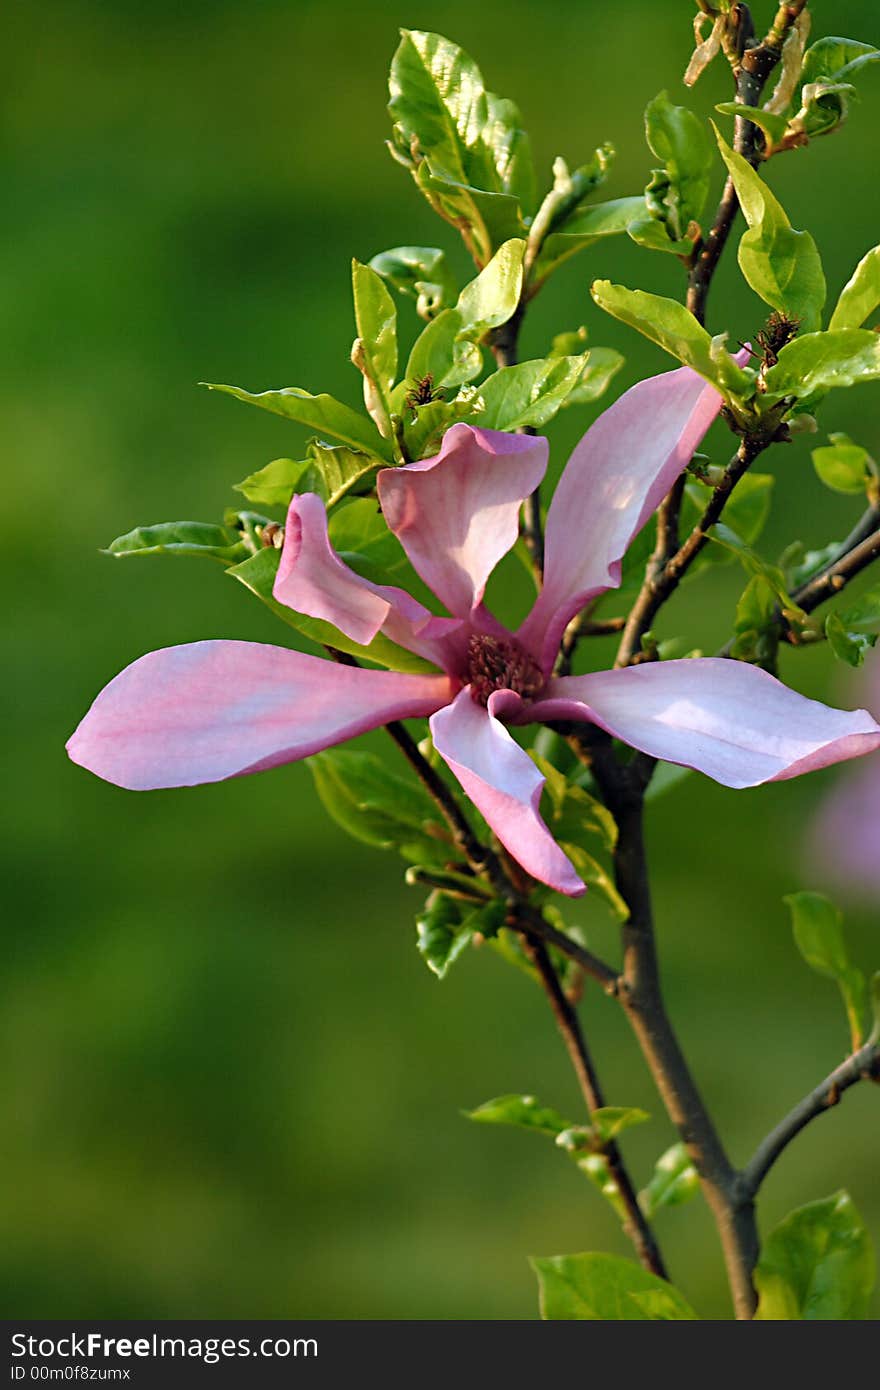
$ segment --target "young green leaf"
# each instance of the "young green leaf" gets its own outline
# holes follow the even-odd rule
[[[395,305],[382,277],[371,267],[354,260],[352,264],[353,298],[358,337],[352,357],[364,376],[364,398],[367,409],[383,437],[391,438],[389,399],[397,375],[397,314]]]
[[[119,558],[165,554],[209,558],[231,566],[252,553],[238,531],[230,527],[198,522],[181,521],[164,523],[146,527],[139,527],[113,540],[103,553]]]
[[[715,110],[722,114],[745,119],[760,127],[768,138],[768,145],[770,149],[781,141],[787,129],[788,121],[786,116],[772,113],[760,108],[748,106],[735,102],[726,102],[716,105]]]
[[[844,433],[837,432],[829,435],[830,445],[817,448],[812,451],[812,459],[817,475],[826,486],[835,491],[846,494],[863,494],[871,481],[877,477],[877,469],[867,450],[856,444]]]
[[[869,1237],[860,1216],[847,1192],[841,1191],[827,1198],[809,1203],[793,1211],[770,1234],[763,1247],[753,1278],[759,1296],[755,1320],[864,1320],[875,1279],[875,1261]]]
[[[859,329],[875,311],[880,303],[880,245],[867,252],[858,265],[842,291],[830,320],[829,330]]]
[[[627,197],[591,205],[587,204],[574,210],[560,225],[558,229],[550,232],[543,241],[530,278],[529,289],[532,294],[541,286],[551,273],[572,256],[609,236],[618,235],[627,231],[631,223],[644,216],[644,199],[640,197]]]
[[[777,363],[765,373],[767,404],[789,395],[805,401],[835,388],[843,388],[880,378],[880,337],[871,331],[860,329],[841,329],[832,331],[811,333],[797,339],[780,351]]]
[[[483,366],[482,352],[477,344],[463,338],[464,321],[457,308],[451,308],[443,311],[428,323],[414,344],[407,363],[405,380],[396,387],[392,397],[392,407],[397,414],[405,409],[405,397],[413,386],[430,378],[433,387],[442,389],[459,386],[472,381],[481,373]]]
[[[311,460],[297,461],[287,458],[281,458],[275,460],[234,486],[240,492],[250,501],[265,506],[286,508],[299,483],[311,466]]]
[[[513,1126],[539,1132],[554,1137],[571,1127],[570,1122],[553,1109],[542,1105],[533,1095],[508,1094],[489,1100],[473,1110],[463,1112],[466,1117],[476,1122]]]
[[[384,461],[372,455],[341,445],[330,445],[316,440],[309,444],[307,452],[309,468],[298,480],[299,491],[314,491],[324,500],[328,511],[332,511],[344,498],[373,489],[377,470],[384,466]]]
[[[826,295],[825,277],[817,248],[811,234],[793,230],[781,205],[757,173],[743,157],[730,148],[716,129],[718,145],[735,187],[748,227],[740,242],[738,258],[744,277],[755,292],[774,309],[798,321],[808,334],[819,328]]]
[[[389,443],[381,439],[373,424],[342,403],[327,394],[315,395],[296,387],[267,391],[255,394],[233,386],[208,383],[203,383],[208,389],[220,391],[241,400],[304,425],[323,436],[328,435],[353,449],[379,455],[386,461],[392,461]]]
[[[541,428],[549,422],[583,381],[590,354],[578,356],[552,357],[525,362],[499,369],[479,386],[479,398],[483,405],[475,421],[479,426],[497,430],[513,431],[526,427]]]
[[[314,755],[306,760],[313,777],[319,798],[333,820],[354,838],[381,849],[396,849],[409,861],[444,864],[454,857],[454,849],[439,829],[436,808],[419,784],[390,771],[382,760],[370,753],[336,748]],[[429,827],[436,833],[427,833],[425,827]]]
[[[502,245],[481,272],[461,291],[456,307],[461,319],[458,335],[459,339],[478,343],[491,330],[504,324],[512,317],[520,301],[523,283],[523,259],[526,247],[525,240],[511,239]]]
[[[834,655],[849,666],[858,667],[862,665],[867,654],[876,645],[877,635],[850,630],[839,614],[830,614],[825,619],[824,632]]]
[[[486,90],[478,67],[463,50],[438,34],[403,29],[401,41],[392,61],[389,83],[391,98],[389,109],[394,124],[392,149],[396,157],[414,172],[422,189],[448,212],[450,202],[457,202],[459,213],[467,219],[468,236],[482,265],[500,244],[487,199],[494,197],[510,204],[503,221],[520,221],[519,204],[527,214],[533,209],[534,175],[529,144],[516,105]]]
[[[578,382],[572,391],[568,393],[563,402],[564,409],[575,405],[591,404],[603,396],[613,378],[624,365],[625,359],[620,353],[613,349],[602,347],[592,347],[587,354],[586,362]]]
[[[665,229],[668,240],[678,242],[686,238],[690,222],[699,222],[709,191],[713,153],[708,135],[701,121],[688,108],[671,104],[665,91],[647,105],[645,113],[646,138],[651,151],[662,163],[663,167],[655,171],[646,191],[647,210]]]
[[[646,1187],[639,1194],[639,1204],[646,1218],[651,1221],[660,1208],[682,1205],[699,1191],[699,1178],[696,1170],[684,1144],[679,1142],[667,1149],[656,1162],[653,1175]]]
[[[415,300],[418,315],[428,321],[444,309],[455,305],[458,295],[455,278],[447,263],[445,253],[437,248],[402,246],[378,254],[370,259],[369,266],[402,294]]]
[[[548,1257],[533,1257],[530,1261],[539,1281],[541,1317],[546,1320],[695,1320],[698,1316],[674,1286],[642,1269],[630,1260],[602,1253],[584,1253],[575,1255]]]
[[[472,942],[473,932],[461,924],[459,905],[445,894],[435,892],[429,896],[423,910],[416,920],[417,934],[417,947],[428,967],[439,978],[443,980],[452,966]]]
[[[592,297],[598,305],[613,316],[637,330],[712,383],[726,396],[732,394],[752,394],[753,378],[738,366],[726,350],[719,351],[719,346],[686,308],[678,302],[641,291],[633,291],[605,280],[596,280],[591,287]]]
[[[795,942],[806,963],[817,973],[836,981],[841,992],[849,1023],[853,1050],[857,1050],[861,1043],[862,1033],[862,1019],[865,999],[865,981],[862,972],[850,964],[843,934],[841,912],[824,896],[815,892],[802,891],[784,897],[784,901],[790,909]]]

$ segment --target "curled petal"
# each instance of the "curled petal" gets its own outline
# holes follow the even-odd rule
[[[514,740],[502,723],[493,714],[493,694],[488,708],[476,704],[467,687],[458,694],[452,703],[435,714],[430,722],[435,747],[506,849],[532,877],[569,896],[580,896],[586,889],[571,863],[554,840],[538,811],[544,779],[525,751]],[[507,712],[507,703],[502,699],[498,712]]]
[[[66,746],[71,759],[108,781],[134,791],[213,782],[297,760],[397,718],[427,717],[450,699],[454,689],[446,676],[403,674],[340,665],[285,648],[240,641],[205,641],[151,652],[131,664],[104,688]]]
[[[651,663],[588,675],[550,680],[541,698],[528,707],[530,717],[537,720],[580,720],[595,723],[631,746],[653,757],[699,770],[725,786],[743,788],[786,779],[868,753],[880,746],[880,727],[865,710],[847,711],[836,709],[797,694],[763,670],[741,662],[716,658],[700,658]]]
[[[511,435],[455,423],[446,433],[438,457],[378,472],[379,499],[390,529],[398,536],[416,571],[455,616],[464,619],[482,600],[488,578],[498,562],[512,547],[517,539],[519,507],[543,479],[548,457],[548,444],[545,438]]]
[[[420,603],[400,588],[373,584],[357,574],[339,558],[330,543],[324,502],[315,494],[295,494],[288,510],[281,560],[273,589],[274,598],[297,612],[329,622],[355,642],[367,646],[380,631],[393,642],[446,667],[452,658],[446,647],[457,650],[467,638],[449,643],[460,624],[433,615]]]
[[[549,671],[567,622],[594,596],[621,583],[621,561],[633,537],[638,533],[690,459],[722,406],[721,394],[689,368],[682,368],[636,383],[596,420],[574,449],[555,492],[546,520],[544,586],[519,635]]]

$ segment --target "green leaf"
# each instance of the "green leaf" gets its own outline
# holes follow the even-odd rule
[[[232,565],[252,553],[235,528],[199,522],[178,521],[137,528],[113,540],[103,553],[122,558],[136,555],[145,556],[164,554],[204,557],[216,560],[225,565]]]
[[[580,786],[568,781],[565,775],[546,758],[533,751],[531,756],[545,778],[545,794],[550,804],[550,820],[557,835],[562,834],[571,840],[596,839],[609,851],[613,851],[617,842],[617,826],[613,816],[604,804]]]
[[[395,305],[382,277],[371,267],[352,260],[353,297],[358,338],[353,351],[353,359],[364,375],[364,398],[366,407],[383,437],[391,437],[389,398],[397,375],[397,314]]]
[[[880,586],[874,586],[863,593],[854,604],[841,611],[839,616],[847,629],[856,632],[870,634],[880,634]]]
[[[880,50],[858,41],[829,36],[821,39],[806,52],[800,76],[800,86],[797,98],[799,108],[790,123],[790,130],[814,138],[835,131],[847,119],[849,100],[857,95],[852,81],[863,68],[880,59]]]
[[[430,179],[477,194],[503,196],[511,203],[511,215],[516,217],[520,202],[525,212],[531,212],[534,195],[534,175],[529,144],[516,105],[486,90],[477,64],[460,48],[438,34],[403,29],[400,44],[394,56],[389,79],[391,98],[389,109],[394,124],[393,150],[397,158],[411,169],[427,192]],[[471,239],[483,264],[500,244],[478,196],[467,210]],[[429,180],[419,177],[427,165]]]
[[[383,460],[343,445],[331,445],[318,441],[311,441],[307,451],[309,468],[299,481],[301,489],[316,492],[324,500],[327,510],[332,511],[345,497],[372,489],[378,469],[385,466]]]
[[[466,1117],[476,1122],[514,1126],[543,1133],[554,1137],[571,1127],[571,1123],[553,1109],[540,1104],[534,1096],[509,1094],[488,1101],[471,1111],[463,1112]]]
[[[681,303],[641,291],[633,291],[605,280],[596,280],[591,287],[592,296],[599,306],[616,318],[634,328],[683,363],[691,367],[729,397],[732,392],[743,395],[752,393],[754,377],[736,365],[731,355],[716,342]]]
[[[562,403],[565,408],[574,405],[591,404],[603,396],[611,381],[624,365],[625,359],[620,353],[613,349],[595,346],[588,351],[586,363],[579,381]]]
[[[671,240],[663,224],[658,220],[650,216],[644,216],[629,224],[627,231],[631,239],[639,245],[645,248],[684,257],[689,256],[693,249],[693,242],[686,238]]]
[[[272,591],[280,560],[280,552],[272,547],[258,551],[248,559],[231,567],[227,573],[242,583],[264,603],[280,619],[315,643],[328,646],[393,670],[423,672],[435,669],[428,663],[379,634],[367,647],[357,644],[327,622],[298,613],[274,599]]]
[[[826,486],[835,491],[846,494],[857,494],[864,493],[868,484],[876,475],[876,467],[867,451],[855,443],[844,433],[837,432],[829,435],[830,445],[812,450],[812,459],[817,475]]]
[[[682,1205],[699,1191],[699,1178],[696,1170],[684,1144],[679,1142],[673,1145],[662,1154],[655,1164],[654,1173],[646,1188],[639,1194],[639,1203],[646,1218],[651,1221],[660,1208]]]
[[[875,311],[880,303],[880,245],[866,253],[842,291],[829,323],[830,330],[859,329]]]
[[[527,243],[520,239],[511,239],[503,244],[485,267],[460,293],[456,307],[461,319],[461,325],[458,334],[458,339],[479,342],[489,331],[502,325],[510,319],[519,304],[523,282],[523,259]]]
[[[640,197],[627,197],[577,208],[562,224],[559,230],[551,232],[544,240],[532,271],[530,285],[533,293],[551,273],[572,256],[609,236],[618,235],[627,231],[631,223],[644,216],[644,199]]]
[[[254,394],[233,386],[208,383],[202,383],[212,390],[221,391],[238,399],[287,418],[340,441],[353,449],[380,455],[385,461],[391,461],[390,445],[380,437],[372,424],[347,406],[327,394],[313,395],[299,388],[291,387]]]
[[[437,248],[402,246],[378,254],[370,259],[369,265],[400,293],[415,300],[418,314],[429,321],[442,310],[455,304],[458,294],[455,278],[447,263],[445,253]]]
[[[334,821],[352,837],[377,848],[398,850],[407,860],[443,864],[455,857],[454,849],[438,822],[437,808],[419,784],[388,770],[384,762],[373,754],[349,749],[330,749],[307,759],[320,800]],[[426,833],[426,825],[433,833]]]
[[[875,1262],[870,1240],[857,1210],[845,1190],[796,1209],[773,1230],[763,1246],[754,1277],[759,1299],[755,1320],[864,1320],[875,1278]]]
[[[744,277],[755,292],[774,309],[798,320],[808,334],[819,327],[826,294],[826,286],[820,256],[810,233],[793,230],[783,208],[760,177],[744,158],[729,147],[716,129],[718,145],[735,187],[748,227],[740,242],[738,260]]]
[[[612,1142],[623,1132],[630,1127],[647,1122],[650,1118],[648,1112],[636,1107],[603,1106],[590,1112],[590,1129],[594,1141],[602,1145],[606,1145]]]
[[[806,963],[819,974],[836,981],[841,992],[849,1023],[853,1049],[857,1050],[861,1043],[863,1010],[865,1002],[865,981],[862,972],[850,964],[843,933],[841,912],[824,896],[813,892],[802,891],[786,896],[783,900],[790,909],[795,942]]]
[[[774,585],[763,575],[754,575],[747,584],[737,603],[734,626],[734,639],[730,654],[736,659],[747,661],[772,671],[775,666],[779,638],[776,626],[776,617],[778,606],[778,594]]]
[[[541,428],[553,418],[569,397],[582,383],[590,354],[580,356],[554,357],[524,362],[501,369],[486,379],[479,387],[479,395],[484,407],[475,419],[481,427],[512,432],[525,427]]]
[[[539,1280],[541,1317],[547,1320],[695,1320],[697,1315],[675,1287],[642,1269],[630,1260],[602,1253],[586,1253],[567,1256],[533,1257],[530,1261]]]
[[[478,267],[485,266],[498,248],[510,239],[524,237],[527,230],[523,220],[518,199],[509,195],[484,191],[450,178],[435,170],[429,160],[424,160],[413,169],[414,180],[436,212],[446,220],[457,226]]]
[[[443,893],[431,893],[422,912],[416,920],[417,934],[417,948],[431,971],[441,979],[445,977],[451,967],[472,942],[473,932],[462,925],[458,904]]]
[[[768,112],[763,109],[744,105],[736,102],[726,102],[716,105],[715,110],[722,114],[744,118],[756,125],[769,137],[769,145],[771,149],[780,142],[787,130],[788,120],[786,116]]]
[[[404,410],[404,399],[410,387],[430,376],[435,388],[457,387],[475,379],[483,370],[483,356],[478,345],[462,338],[464,323],[457,307],[443,311],[426,326],[414,344],[406,368],[406,380],[396,388],[392,398],[393,407],[398,414]]]
[[[663,168],[655,171],[646,193],[647,207],[652,216],[665,226],[669,241],[677,242],[687,237],[689,223],[700,221],[709,192],[713,153],[710,141],[702,122],[687,108],[673,105],[664,91],[647,105],[645,113],[646,138],[652,153],[662,162]]]
[[[831,614],[826,617],[824,627],[825,635],[834,654],[838,659],[853,667],[858,667],[862,665],[867,654],[876,645],[877,635],[848,630],[846,624],[838,614]]]
[[[834,388],[842,388],[880,378],[880,337],[871,331],[860,329],[843,329],[808,334],[795,340],[780,351],[777,364],[768,370],[765,377],[767,403],[789,395],[805,400]]]
[[[250,501],[265,506],[286,508],[300,481],[311,466],[311,460],[297,461],[287,458],[281,458],[275,460],[234,486],[240,492]]]

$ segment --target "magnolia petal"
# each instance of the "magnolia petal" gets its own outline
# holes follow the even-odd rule
[[[530,718],[542,721],[579,720],[595,723],[631,746],[654,757],[696,769],[729,787],[743,788],[781,780],[862,755],[880,747],[880,727],[866,710],[842,711],[797,694],[763,670],[741,662],[713,657],[640,664],[629,668],[550,680],[541,698],[526,708]]]
[[[136,660],[104,688],[66,746],[71,759],[108,781],[133,791],[213,782],[297,760],[395,719],[428,716],[450,699],[454,689],[446,676],[394,673],[341,665],[289,649],[240,641],[206,641],[155,651]]]
[[[373,584],[357,574],[341,560],[330,544],[325,505],[316,494],[294,494],[288,511],[281,559],[273,590],[273,598],[298,612],[330,623],[354,641],[367,646],[380,631],[392,641],[446,667],[452,659],[446,651],[448,640],[461,624],[435,616],[419,602],[400,588]]]
[[[636,383],[598,418],[575,447],[553,497],[546,520],[544,586],[519,635],[550,671],[565,625],[594,596],[620,584],[622,559],[633,537],[638,533],[689,461],[722,406],[722,396],[691,369],[685,367]]]
[[[475,702],[466,686],[450,705],[438,711],[430,721],[434,746],[506,849],[532,877],[569,896],[580,896],[586,889],[571,863],[554,840],[538,811],[544,780],[536,765],[493,714],[491,696],[489,709]]]
[[[378,496],[389,527],[399,538],[416,571],[454,615],[463,619],[481,602],[488,579],[499,560],[513,547],[518,535],[519,507],[541,482],[547,466],[548,444],[543,437],[518,436],[457,423],[444,436],[440,453],[434,458],[378,472]]]

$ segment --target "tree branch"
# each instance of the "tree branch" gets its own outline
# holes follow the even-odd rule
[[[788,1114],[763,1140],[743,1172],[743,1185],[746,1192],[753,1198],[772,1167],[792,1140],[814,1119],[837,1105],[845,1091],[862,1080],[880,1081],[880,1043],[876,1039],[870,1040],[835,1069]]]
[[[851,580],[880,556],[880,530],[875,530],[860,540],[831,564],[792,594],[793,601],[806,612],[811,612],[823,603],[842,591]]]
[[[525,948],[539,975],[567,1049],[589,1113],[601,1108],[605,1103],[603,1092],[574,1007],[566,997],[545,947],[525,940]],[[668,1280],[666,1268],[654,1234],[639,1205],[636,1193],[617,1144],[611,1140],[599,1150],[604,1155],[620,1196],[626,1214],[623,1223],[624,1232],[633,1244],[642,1265],[657,1276]]]

